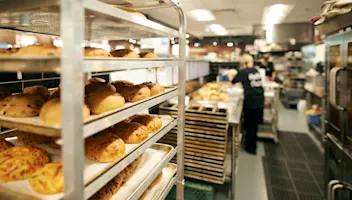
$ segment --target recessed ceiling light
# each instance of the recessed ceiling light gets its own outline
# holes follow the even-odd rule
[[[226,29],[222,26],[218,24],[212,24],[206,27],[206,31],[207,29],[216,34],[217,35],[227,35],[228,33]]]
[[[188,40],[186,40],[186,43],[189,44],[191,42]]]
[[[218,43],[217,42],[213,42],[213,46],[217,46]]]
[[[265,24],[277,24],[282,22],[292,10],[294,7],[294,5],[286,4],[273,4],[275,5],[268,6],[264,8],[262,23]]]
[[[233,47],[234,45],[234,43],[232,42],[228,42],[227,45],[227,47]]]
[[[215,17],[211,11],[206,9],[194,9],[196,10],[192,10],[188,12],[188,15],[193,19],[197,21],[210,21],[215,20]]]
[[[186,35],[187,40],[190,36],[189,34],[186,34]]]
[[[200,43],[194,43],[194,47],[199,47],[200,45]]]

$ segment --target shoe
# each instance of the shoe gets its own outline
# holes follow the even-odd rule
[[[252,155],[256,155],[256,149],[252,149],[252,148],[245,147],[244,150],[248,153]]]

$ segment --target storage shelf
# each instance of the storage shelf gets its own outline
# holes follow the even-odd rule
[[[177,173],[176,176],[173,177],[170,181],[166,188],[164,189],[159,199],[160,200],[164,200],[170,192],[173,187],[176,183],[177,179]]]
[[[93,58],[85,58],[84,63],[84,67],[83,72],[94,72],[115,71],[131,69],[138,69],[155,68],[169,66],[173,66],[177,65],[177,59],[171,58],[156,58],[158,59],[140,58],[129,59],[123,58]],[[27,56],[23,57],[7,56],[0,56],[0,71],[11,72],[54,72],[61,73],[60,58],[53,57],[49,56]]]
[[[104,39],[115,40],[135,38],[168,37],[178,37],[179,33],[175,30],[152,21],[136,15],[97,0],[84,0],[83,3],[85,9],[85,38],[90,40],[99,39]],[[51,0],[36,0],[32,1],[28,0],[25,1],[21,0],[6,0],[4,1],[0,1],[0,27],[18,30],[54,35],[60,35],[60,1]]]
[[[96,179],[86,187],[84,191],[85,195],[85,199],[88,199],[90,197],[106,184],[114,177],[131,163],[140,155],[147,149],[155,143],[173,128],[177,125],[177,120],[174,120],[167,126],[152,137],[138,148],[131,153],[103,174]],[[174,156],[170,156],[170,158],[165,164],[170,160]],[[144,191],[141,191],[141,192],[140,196]]]

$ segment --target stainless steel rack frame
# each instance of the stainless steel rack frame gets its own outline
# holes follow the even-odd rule
[[[110,39],[143,38],[160,36],[171,37],[179,37],[178,80],[178,117],[177,124],[178,128],[177,149],[177,174],[165,191],[169,190],[173,183],[177,183],[177,200],[183,200],[184,170],[183,162],[184,156],[184,126],[185,120],[184,116],[185,100],[185,67],[186,61],[185,56],[186,34],[186,18],[181,3],[177,0],[170,0],[156,1],[155,5],[144,7],[144,9],[171,7],[177,11],[179,22],[179,30],[177,31],[149,20],[134,15],[123,10],[108,4],[103,1],[93,0],[6,0],[0,2],[0,27],[18,30],[55,35],[60,35],[63,41],[61,59],[39,58],[29,60],[17,59],[11,60],[18,63],[16,71],[49,71],[61,73],[61,99],[63,116],[62,125],[64,176],[64,200],[76,200],[87,199],[97,191],[133,160],[141,151],[137,150],[129,155],[130,159],[124,159],[120,166],[115,166],[87,186],[83,184],[84,150],[84,125],[82,121],[82,108],[84,101],[84,80],[87,72],[100,71],[112,71],[133,68],[151,68],[153,64],[164,64],[168,62],[174,62],[174,60],[160,59],[147,61],[143,60],[116,59],[108,60],[101,59],[97,60],[84,59],[82,45],[85,39]],[[9,62],[0,58],[0,71],[14,71],[8,67]],[[139,110],[135,108],[134,112],[124,113],[122,117],[129,117]],[[143,10],[143,5],[139,5],[137,10]],[[95,127],[96,132],[103,128]],[[115,117],[108,120],[120,120]],[[133,199],[138,199],[139,195],[135,195]],[[166,198],[166,192],[161,198]],[[95,124],[99,127],[104,124]],[[139,191],[138,194],[144,193]]]

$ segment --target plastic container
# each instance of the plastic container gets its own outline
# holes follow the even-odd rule
[[[309,123],[313,125],[319,125],[320,127],[321,123],[321,114],[316,114],[318,115],[308,115]]]

